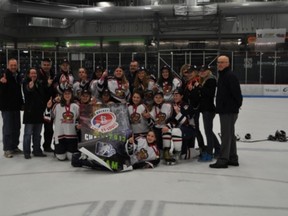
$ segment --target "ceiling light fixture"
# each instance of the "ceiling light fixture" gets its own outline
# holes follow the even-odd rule
[[[110,7],[114,6],[114,4],[110,2],[101,2],[97,3],[97,6],[100,7]]]

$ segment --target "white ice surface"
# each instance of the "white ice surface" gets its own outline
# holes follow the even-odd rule
[[[162,164],[155,169],[139,170],[125,173],[113,174],[109,172],[96,171],[83,168],[72,168],[69,162],[58,162],[51,153],[47,158],[33,158],[29,160],[24,159],[23,155],[17,155],[10,159],[5,159],[2,152],[0,158],[0,216],[20,215],[59,216],[67,215],[72,216],[129,216],[189,216],[196,215],[231,216],[242,215],[254,216],[258,215],[265,216],[288,215],[288,142],[283,143],[267,141],[255,143],[238,143],[238,150],[240,167],[230,167],[226,169],[209,169],[209,163],[200,163],[195,160],[189,161],[181,161],[177,166],[167,166]],[[266,98],[245,98],[236,126],[236,131],[242,138],[247,133],[251,133],[253,139],[262,139],[280,129],[288,132],[288,99]],[[217,115],[214,122],[214,133],[219,133],[219,119]],[[0,136],[0,144],[2,149],[2,137]],[[0,118],[0,126],[2,129],[2,118]],[[22,138],[20,146],[22,148]]]

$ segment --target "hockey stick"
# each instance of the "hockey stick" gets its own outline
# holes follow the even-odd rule
[[[267,138],[265,139],[258,139],[254,140],[248,139],[250,140],[246,139],[245,140],[241,139],[239,135],[236,135],[236,138],[237,142],[249,143],[253,143],[267,141],[278,141],[276,140],[271,140]],[[221,139],[221,133],[218,133],[218,135]]]
[[[288,142],[286,141],[272,140],[267,138],[267,139],[252,140],[241,140],[241,139],[237,141],[239,142],[250,143],[261,142],[265,141],[280,142]],[[287,136],[286,139],[288,138]]]
[[[269,140],[267,137],[266,139],[262,139],[252,140],[241,140],[241,139],[236,141],[239,141],[237,142],[250,143],[260,142],[267,141],[271,141],[273,140]]]

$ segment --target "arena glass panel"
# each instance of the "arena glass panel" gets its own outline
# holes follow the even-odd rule
[[[27,72],[31,66],[31,61],[30,56],[31,58],[31,53],[32,51],[23,50],[19,50],[19,66],[18,70],[19,70],[22,77],[22,79],[24,79],[26,75]]]
[[[10,49],[8,51],[8,60],[12,58],[14,58],[18,61],[19,61],[18,56],[18,50]]]
[[[133,52],[132,55],[133,60],[139,61],[138,62],[140,67],[141,66],[145,66],[145,53],[141,52]],[[130,61],[126,62],[127,61],[123,62],[122,61],[122,65],[126,64],[124,65],[128,64],[129,67]]]
[[[173,52],[173,67],[174,71],[178,74],[179,78],[181,76],[180,74],[180,70],[183,64],[184,66],[185,62],[185,53],[183,52]]]
[[[85,53],[85,56],[82,62],[82,67],[84,67],[87,71],[89,77],[91,77],[93,72],[93,63],[94,65],[93,53]]]
[[[171,67],[172,63],[172,56],[170,52],[160,52],[160,69],[164,66],[166,65],[170,67]]]
[[[157,78],[158,78],[158,53],[156,52],[147,52],[146,63],[147,61],[147,70]]]
[[[275,57],[275,53],[273,52],[265,52],[267,53],[263,53],[260,64],[261,64],[261,84],[274,84],[274,71]]]
[[[106,68],[106,53],[94,53],[94,63],[95,67],[94,68],[98,67],[96,66],[102,66],[105,70]]]
[[[114,70],[118,67],[120,62],[119,59],[119,53],[108,53],[108,69],[109,75],[113,75],[114,74]]]
[[[288,53],[286,52],[277,52],[277,56],[276,73],[276,84],[288,84]]]
[[[246,70],[245,66],[246,52],[234,52],[233,55],[233,71],[238,78],[240,83],[245,83],[247,82],[246,77]]]
[[[126,53],[121,53],[121,66],[126,70],[124,71],[128,71],[129,70],[129,66],[132,59],[132,54],[129,52],[124,52]],[[139,62],[140,66],[142,63],[143,62]]]
[[[161,71],[161,68],[166,65],[166,66],[170,67],[173,73],[176,73],[176,71],[174,71],[173,64],[173,54],[170,53],[172,52],[166,51],[165,52],[161,52],[160,55],[160,60],[159,71],[158,73],[160,78],[161,74],[160,75]]]
[[[83,67],[83,64],[82,64],[85,58],[85,53],[77,52],[79,53],[75,52],[76,53],[72,52],[73,53],[69,53],[70,69],[70,70],[73,74],[75,78],[75,80],[78,80],[79,79],[78,75],[78,71],[80,67]]]
[[[203,56],[203,51],[197,50],[195,51],[191,51],[190,59],[191,65],[196,65],[198,67],[202,65],[203,65],[203,58],[204,54]]]
[[[38,68],[37,69],[41,67],[42,53],[42,51],[31,51],[32,53],[31,52],[32,62],[32,67]]]
[[[261,53],[257,52],[248,52],[248,55],[246,60],[245,61],[245,66],[247,66],[247,84],[259,84],[260,82],[260,57]]]
[[[207,51],[209,52],[204,51],[204,64],[208,66],[209,65],[212,72],[216,77],[217,75],[217,58],[218,52],[216,51]]]

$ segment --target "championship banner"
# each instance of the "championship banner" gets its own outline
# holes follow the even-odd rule
[[[126,105],[122,104],[118,104],[106,105],[97,104],[95,105],[81,105],[80,112],[81,136],[81,143],[78,144],[79,150],[83,153],[97,161],[99,165],[105,167],[109,170],[114,171],[121,171],[127,169],[129,158],[126,152],[125,147],[126,140],[131,136],[132,132],[129,121],[128,110]],[[107,166],[104,166],[106,162]]]
[[[283,43],[285,42],[286,34],[286,29],[284,28],[280,28],[282,29],[257,29],[256,32],[256,43]]]

